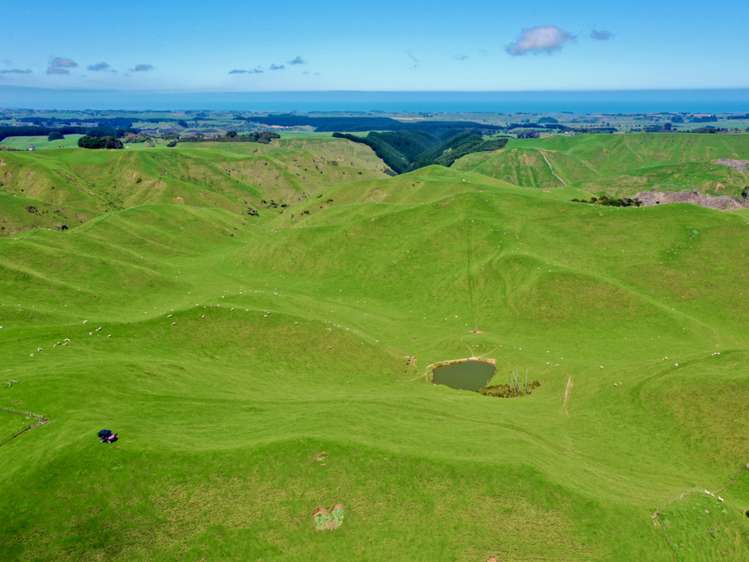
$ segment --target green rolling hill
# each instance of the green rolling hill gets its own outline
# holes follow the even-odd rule
[[[717,160],[749,160],[749,137],[744,135],[652,134],[629,134],[625,135],[601,135],[557,136],[540,139],[512,140],[504,151],[471,154],[460,159],[454,165],[457,169],[474,171],[526,187],[554,188],[567,186],[594,192],[605,192],[613,195],[628,196],[647,190],[678,191],[691,190],[724,195],[736,195],[749,184],[749,174],[717,163]]]
[[[493,554],[502,560],[743,560],[749,551],[749,415],[749,335],[747,215],[680,205],[646,208],[609,208],[569,202],[571,189],[546,190],[513,160],[527,152],[531,168],[542,149],[571,188],[592,189],[593,167],[603,179],[641,169],[595,159],[603,143],[613,152],[619,137],[510,143],[506,152],[470,155],[449,168],[434,166],[389,178],[367,147],[333,139],[312,144],[191,146],[129,153],[4,154],[2,209],[24,209],[28,201],[91,215],[66,232],[36,229],[16,218],[14,236],[0,238],[0,549],[3,560],[485,560]],[[527,372],[542,384],[530,397],[499,399],[428,383],[429,364],[471,356],[497,359],[496,383],[505,383],[513,371]],[[324,534],[313,529],[312,510],[341,502],[347,511],[342,528]],[[291,206],[247,216],[243,206],[272,196]],[[711,137],[693,158],[742,157],[741,146],[713,155]],[[99,445],[95,432],[104,426],[120,432],[119,444]],[[48,421],[12,438],[19,429],[39,421],[31,412]],[[491,167],[503,158],[516,177]],[[667,147],[662,162],[685,150]]]
[[[263,208],[262,200],[291,201],[314,194],[323,186],[361,178],[385,177],[386,166],[366,147],[332,138],[306,138],[280,141],[271,145],[255,143],[208,143],[184,144],[175,149],[161,148],[142,150],[134,148],[118,151],[89,151],[77,149],[37,152],[0,152],[0,195],[15,195],[18,201],[29,200],[19,212],[16,205],[8,203],[0,217],[0,232],[11,233],[22,231],[31,226],[57,227],[64,223],[70,226],[84,222],[104,212],[123,209],[147,203],[164,203],[216,207],[242,213],[251,208]],[[40,211],[30,213],[24,209],[30,205]]]

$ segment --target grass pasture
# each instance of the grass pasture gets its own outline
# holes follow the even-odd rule
[[[315,196],[323,186],[365,178],[385,177],[385,166],[368,148],[332,138],[282,140],[271,145],[252,143],[184,143],[174,148],[161,147],[148,149],[131,148],[113,151],[77,150],[26,152],[0,152],[0,195],[9,194],[18,202],[27,199],[36,200],[26,205],[0,200],[0,232],[12,234],[26,230],[30,224],[52,228],[80,224],[101,214],[148,203],[186,204],[221,208],[242,214],[252,207],[264,213],[271,200],[281,203],[297,202],[301,198]],[[43,210],[30,216],[24,209],[30,205]]]
[[[684,561],[745,560],[749,553],[749,441],[749,373],[747,216],[684,205],[643,208],[609,208],[571,203],[568,190],[529,189],[474,171],[434,166],[390,178],[365,153],[351,152],[353,175],[329,161],[361,146],[323,139],[291,139],[266,147],[200,145],[133,154],[67,152],[12,155],[5,185],[52,202],[52,189],[20,183],[32,169],[82,207],[110,188],[124,203],[66,231],[26,230],[0,240],[0,407],[39,413],[50,421],[0,447],[0,545],[3,560],[343,560],[485,561],[492,554],[505,561]],[[542,384],[528,397],[502,400],[427,383],[428,364],[472,356],[497,359],[496,383],[506,383],[512,371],[527,372]],[[312,195],[254,218],[221,203],[239,183],[253,201],[299,187]],[[312,511],[341,502],[347,511],[340,530],[316,532]],[[135,183],[116,188],[128,173],[163,180],[165,195],[139,194]],[[105,426],[121,433],[119,444],[99,445],[95,432]],[[292,175],[287,189],[274,177],[260,181],[263,165]],[[0,437],[16,424],[0,410]],[[17,204],[20,191],[4,195]]]
[[[722,195],[736,195],[749,184],[749,175],[715,162],[719,160],[749,160],[749,135],[706,135],[682,133],[678,134],[646,134],[555,136],[540,139],[512,140],[505,150],[489,153],[481,153],[465,156],[453,165],[458,169],[485,174],[520,186],[547,188],[571,187],[597,193],[607,193],[620,196],[631,196],[641,191],[697,191]]]
[[[64,139],[52,141],[48,140],[47,136],[33,136],[7,137],[0,142],[0,145],[5,148],[17,150],[27,150],[32,146],[37,150],[61,149],[78,147],[78,139],[84,135],[76,134],[68,134]]]

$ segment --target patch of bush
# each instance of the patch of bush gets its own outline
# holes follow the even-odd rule
[[[512,398],[530,395],[536,389],[542,385],[538,380],[529,381],[527,371],[522,377],[516,369],[510,376],[510,383],[484,387],[479,391],[481,395],[503,398]]]
[[[119,140],[112,136],[106,136],[100,137],[87,135],[80,138],[78,142],[79,147],[87,149],[123,149],[124,147],[123,143]]]
[[[599,197],[594,196],[589,200],[578,199],[576,198],[571,200],[574,202],[616,207],[641,207],[643,202],[636,198],[618,198],[610,197],[606,195],[598,196]]]
[[[63,134],[59,131],[51,131],[48,135],[48,141],[51,142],[59,140],[63,140],[65,138]]]
[[[272,140],[280,138],[280,135],[276,133],[268,131],[262,131],[260,132],[250,133],[246,135],[242,135],[241,138],[246,142],[255,142],[263,144],[270,144]]]

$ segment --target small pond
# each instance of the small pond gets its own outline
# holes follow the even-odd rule
[[[496,367],[492,363],[475,360],[466,360],[436,367],[433,371],[433,383],[448,386],[452,388],[472,391],[477,392],[487,385],[495,373]]]

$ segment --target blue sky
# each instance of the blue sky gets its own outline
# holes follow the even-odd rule
[[[692,0],[630,0],[626,2],[553,1],[516,2],[464,0],[450,3],[381,0],[377,2],[277,0],[273,2],[210,0],[99,2],[75,0],[3,0],[0,40],[0,84],[60,88],[86,88],[217,91],[329,90],[530,90],[749,87],[749,2],[742,0],[699,2]]]

